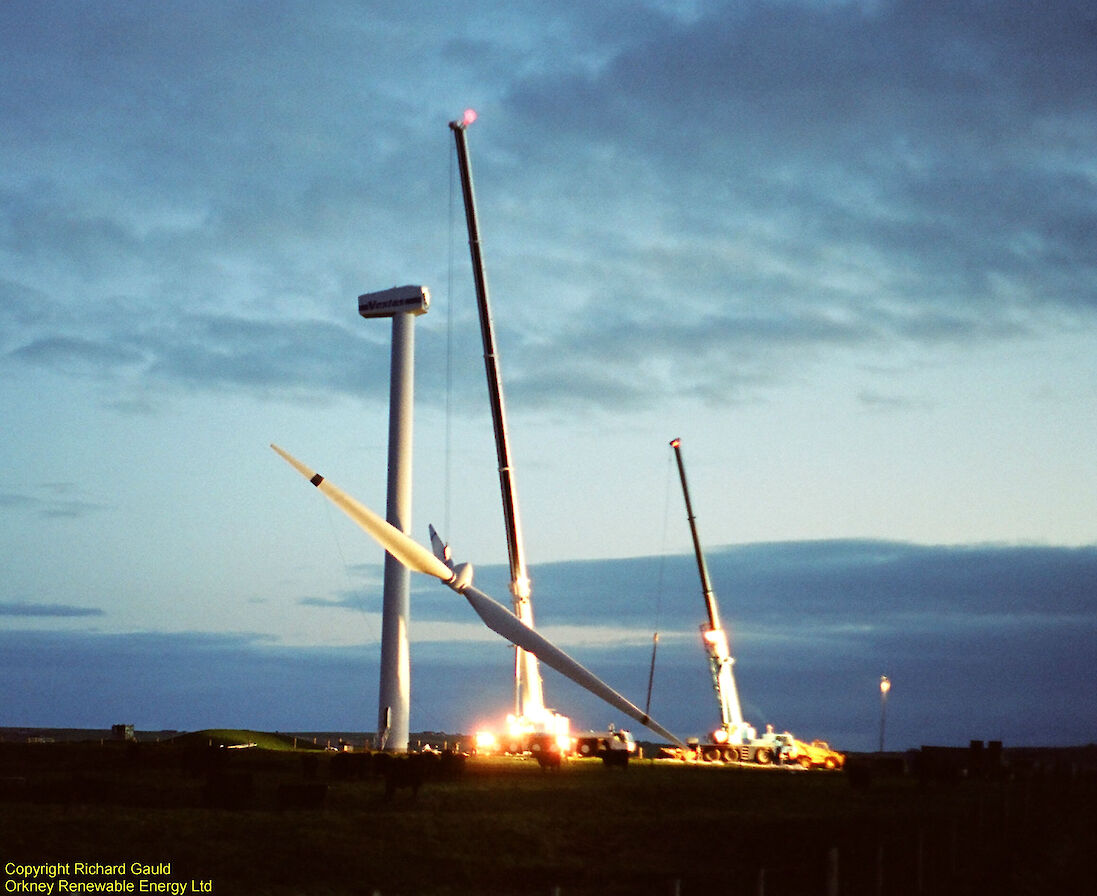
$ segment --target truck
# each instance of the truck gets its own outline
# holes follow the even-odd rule
[[[809,743],[797,740],[794,742],[795,752],[795,760],[803,767],[807,769],[821,768],[831,770],[844,768],[845,763],[845,755],[830,748],[827,742],[820,740],[814,740]]]
[[[795,737],[787,731],[778,733],[770,730],[760,736],[752,728],[748,728],[739,742],[734,743],[726,736],[723,728],[718,728],[709,734],[708,741],[704,743],[698,742],[694,748],[697,759],[708,762],[723,762],[752,763],[760,765],[782,764],[786,762],[798,761],[799,754]]]
[[[681,440],[676,438],[669,442],[675,453],[708,620],[700,628],[702,641],[708,660],[714,689],[721,716],[720,726],[710,733],[706,743],[697,742],[689,745],[697,758],[704,761],[741,762],[762,765],[779,764],[797,759],[797,741],[790,732],[775,732],[770,725],[762,736],[758,736],[756,729],[744,720],[733,673],[734,660],[730,652],[727,634],[721,623],[718,604],[711,583],[696,524],[681,449]]]
[[[599,732],[590,731],[576,737],[575,752],[579,757],[592,758],[601,758],[604,764],[608,766],[617,765],[626,766],[630,757],[636,752],[637,746],[632,734],[628,730],[618,729],[611,724],[607,730]]]

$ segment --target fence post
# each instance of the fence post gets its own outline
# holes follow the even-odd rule
[[[916,853],[916,893],[920,896],[924,893],[924,853],[925,839],[924,830],[920,827],[917,834]]]

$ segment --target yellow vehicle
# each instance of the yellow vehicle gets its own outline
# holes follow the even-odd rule
[[[802,741],[795,740],[796,760],[805,768],[841,769],[845,762],[845,755],[831,749],[826,741],[814,740],[810,744]]]

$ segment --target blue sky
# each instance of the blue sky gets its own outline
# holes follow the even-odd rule
[[[890,673],[898,745],[981,737],[1033,742],[1093,740],[1096,607],[1092,550],[1097,537],[1097,167],[1094,162],[1097,20],[1087,4],[893,2],[449,4],[15,3],[0,8],[0,457],[0,634],[6,644],[0,717],[11,724],[110,724],[126,717],[142,726],[370,727],[375,714],[380,567],[379,553],[266,447],[274,440],[377,510],[384,507],[389,325],[357,318],[356,294],[409,282],[429,286],[433,309],[418,321],[414,529],[433,521],[500,597],[505,550],[472,284],[448,121],[476,107],[469,136],[539,624],[635,700],[643,699],[651,629],[661,627],[667,675],[689,699],[663,708],[664,724],[700,734],[714,714],[696,633],[701,610],[668,440],[682,436],[695,505],[737,651],[744,704],[776,724],[867,749],[875,744],[877,677]],[[508,653],[449,592],[422,581],[413,605],[415,728],[456,727],[508,700]],[[603,724],[598,708],[550,677],[547,698],[585,724]],[[452,668],[472,669],[496,691],[462,691]],[[680,569],[675,585],[637,569]]]

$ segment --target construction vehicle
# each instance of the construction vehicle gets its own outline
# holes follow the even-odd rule
[[[788,732],[776,733],[770,725],[760,738],[755,728],[744,720],[733,673],[734,660],[730,653],[727,635],[721,623],[717,601],[712,588],[696,525],[682,456],[680,438],[669,442],[675,453],[707,614],[707,623],[700,627],[704,647],[709,663],[713,685],[721,715],[720,727],[711,732],[708,742],[689,745],[697,758],[706,761],[741,762],[768,765],[797,759],[797,740]]]
[[[579,757],[590,758],[601,758],[605,765],[617,765],[626,766],[630,757],[636,752],[637,746],[632,734],[627,730],[614,728],[611,724],[607,730],[599,732],[590,731],[578,736],[575,743],[575,752]]]
[[[694,738],[689,745],[687,753],[675,748],[664,748],[664,755],[688,759],[699,759],[706,762],[722,762],[751,763],[765,766],[800,761],[799,742],[790,732],[774,732],[771,725],[760,737],[752,726],[747,725],[739,742],[734,742],[722,727],[715,730],[709,734],[708,741],[703,743]]]
[[[830,748],[827,742],[819,740],[815,740],[809,743],[797,740],[794,744],[795,750],[795,760],[805,769],[820,768],[831,770],[844,768],[845,763],[845,755]]]

